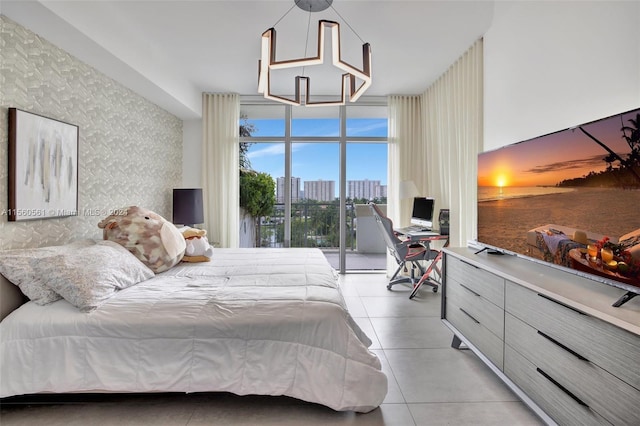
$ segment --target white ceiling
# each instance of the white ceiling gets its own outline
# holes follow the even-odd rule
[[[294,0],[221,1],[215,0],[120,0],[51,1],[1,0],[0,12],[183,119],[194,119],[200,116],[201,92],[233,92],[245,95],[257,95],[257,70],[260,53],[260,34],[276,23],[278,60],[304,56],[309,18],[311,31],[307,56],[314,52],[318,19],[336,20],[341,23],[342,55],[350,63],[358,67],[362,66],[360,37],[372,47],[372,85],[366,96],[384,96],[392,94],[420,94],[434,81],[489,28],[493,14],[493,1],[466,1],[334,0],[333,9],[310,14],[294,6]],[[310,74],[313,94],[329,94],[340,87],[335,70],[325,67]],[[293,91],[292,77],[282,73],[274,77],[274,93],[288,95]]]

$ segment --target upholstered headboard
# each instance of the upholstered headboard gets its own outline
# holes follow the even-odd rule
[[[9,314],[28,300],[23,294],[18,287],[10,283],[5,277],[0,274],[0,320],[4,319]]]

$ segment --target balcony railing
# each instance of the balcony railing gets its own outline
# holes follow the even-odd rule
[[[340,219],[338,202],[330,203],[325,203],[314,201],[292,203],[291,236],[291,247],[313,247],[320,248],[334,268],[339,269],[340,258],[339,253],[339,239]],[[369,210],[367,206],[356,204],[349,202],[346,206],[346,259],[345,268],[351,270],[386,270],[386,247],[381,236],[377,235],[378,230],[372,216],[368,215]],[[259,230],[260,234],[260,246],[269,248],[280,247],[285,247],[284,238],[284,226],[285,220],[283,204],[276,204],[273,215],[261,218]],[[244,234],[251,238],[244,240],[245,247],[253,247],[255,243],[255,231],[252,220],[243,224]],[[252,228],[251,232],[247,234],[246,228]]]
[[[331,203],[326,203],[311,201],[292,203],[291,208],[291,247],[305,247],[332,248],[336,249],[339,247],[340,221],[339,205],[337,202]],[[284,204],[276,204],[273,215],[261,218],[260,225],[261,247],[284,247],[284,225],[285,221],[284,210]],[[346,225],[347,229],[346,244],[347,250],[356,250],[355,235],[355,211],[353,203],[346,203]]]

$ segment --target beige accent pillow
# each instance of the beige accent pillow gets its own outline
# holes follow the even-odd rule
[[[110,241],[101,241],[83,250],[40,259],[34,259],[30,262],[34,270],[41,276],[43,281],[47,286],[83,312],[89,312],[99,307],[117,292],[154,276],[153,272],[128,251],[118,244]]]
[[[61,296],[45,285],[40,274],[31,266],[31,261],[35,259],[42,259],[67,253],[73,253],[96,244],[94,240],[86,239],[59,246],[52,246],[37,248],[8,250],[0,252],[0,273],[9,281],[20,288],[23,294],[27,296],[30,300],[39,305],[46,305],[62,298]]]

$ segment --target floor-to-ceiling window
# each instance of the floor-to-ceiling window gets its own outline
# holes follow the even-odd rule
[[[367,202],[386,203],[387,165],[387,109],[385,104],[335,106],[314,108],[296,107],[274,104],[243,102],[241,109],[241,153],[246,162],[246,167],[256,173],[270,176],[274,183],[275,205],[272,213],[257,220],[247,217],[243,218],[240,231],[241,246],[259,245],[263,247],[320,247],[335,268],[341,271],[385,269],[386,249],[381,239],[376,239],[377,228],[368,213]]]

